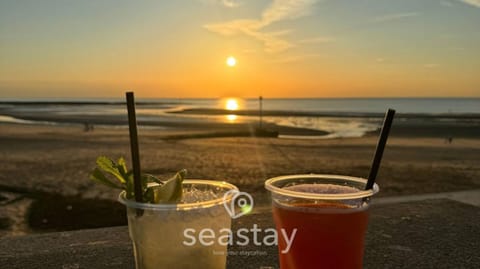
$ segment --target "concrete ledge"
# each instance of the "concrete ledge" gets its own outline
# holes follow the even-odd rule
[[[480,268],[480,208],[446,199],[438,199],[391,204],[378,204],[372,207],[369,230],[367,236],[365,259],[365,268]],[[52,268],[73,269],[86,268],[90,269],[111,268],[121,269],[134,268],[132,250],[128,235],[127,227],[108,228],[33,235],[0,239],[0,263],[2,268]],[[241,248],[235,246],[229,250],[238,251],[253,251],[251,256],[242,255],[228,256],[227,269],[243,268],[278,268],[276,248],[259,247],[252,245]],[[251,227],[255,222],[261,227],[274,227],[269,213],[260,213],[238,218],[232,228]]]

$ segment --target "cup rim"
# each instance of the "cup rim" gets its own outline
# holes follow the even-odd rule
[[[205,208],[211,207],[220,204],[224,203],[225,199],[224,194],[222,197],[214,199],[201,202],[185,203],[177,204],[179,203],[160,204],[140,203],[126,198],[126,191],[121,191],[118,197],[118,201],[123,204],[128,208],[142,209],[147,210],[189,210]],[[211,185],[221,187],[226,189],[225,193],[229,192],[233,190],[238,191],[238,189],[236,186],[225,181],[206,180],[198,179],[185,179],[181,184]],[[232,192],[229,196],[233,196]]]
[[[366,185],[367,179],[356,177],[340,175],[330,174],[298,174],[296,175],[287,175],[271,178],[265,181],[265,188],[273,193],[291,197],[298,198],[320,200],[341,200],[360,199],[370,197],[379,192],[379,186],[375,183],[372,189],[367,190],[363,190],[353,193],[328,194],[320,193],[309,193],[297,191],[288,190],[272,185],[276,182],[284,180],[293,179],[307,178],[328,179],[335,179],[359,183]]]

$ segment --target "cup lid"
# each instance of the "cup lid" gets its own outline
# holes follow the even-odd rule
[[[363,178],[339,175],[317,174],[301,174],[297,175],[288,175],[271,178],[265,181],[265,188],[275,194],[276,194],[297,198],[323,200],[341,200],[360,199],[370,197],[379,192],[379,186],[375,183],[372,189],[364,190],[367,180]],[[329,184],[354,187],[359,190],[358,192],[330,194],[328,193],[316,193],[291,190],[284,188],[290,186],[297,185],[299,184]],[[291,184],[293,182],[297,182],[295,183]]]
[[[196,179],[187,179],[183,181],[182,185],[205,186],[210,186],[216,188],[223,189],[220,194],[218,198],[196,202],[186,203],[163,203],[159,204],[143,203],[132,200],[126,198],[126,193],[127,192],[123,191],[119,194],[118,201],[123,204],[129,208],[132,208],[148,210],[188,210],[204,208],[211,207],[220,204],[224,203],[224,201],[232,198],[230,197],[225,197],[225,194],[232,190],[239,190],[235,185],[228,183],[224,181],[204,180]],[[230,196],[234,195],[230,193]]]

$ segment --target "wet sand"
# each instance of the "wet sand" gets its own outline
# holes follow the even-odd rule
[[[0,236],[37,232],[118,225],[124,224],[121,206],[110,212],[106,210],[116,199],[118,192],[96,184],[88,179],[88,174],[95,166],[96,156],[103,155],[115,158],[123,156],[130,160],[128,130],[124,128],[97,128],[92,132],[84,132],[82,125],[59,126],[0,124]],[[216,129],[170,129],[158,130],[141,128],[139,133],[142,167],[143,171],[167,178],[180,169],[188,168],[190,178],[226,180],[253,194],[257,205],[268,205],[268,196],[263,187],[264,180],[270,177],[288,174],[313,173],[340,174],[367,177],[377,138],[374,133],[361,138],[304,140],[248,137],[208,137],[208,133],[215,135]],[[416,135],[419,130],[406,124],[396,124],[393,128],[377,181],[381,189],[379,197],[403,195],[445,192],[480,188],[480,137],[476,132],[478,126],[454,122],[450,125],[432,124],[424,127],[424,132]],[[445,140],[455,132],[460,135],[454,136],[451,145]],[[87,225],[75,225],[84,221]]]

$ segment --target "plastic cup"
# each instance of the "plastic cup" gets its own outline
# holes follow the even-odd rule
[[[370,197],[378,192],[379,188],[377,184],[370,190],[364,190],[367,179],[337,175],[322,175],[310,174],[308,175],[293,175],[276,177],[265,181],[265,188],[271,192],[272,197],[273,215],[279,239],[278,243],[280,267],[282,269],[352,268],[362,268],[363,263],[364,241],[367,228]],[[282,235],[282,231],[291,236],[296,228],[296,232],[288,250],[288,244]],[[349,193],[344,191],[356,191]]]
[[[204,268],[224,269],[226,266],[227,246],[221,244],[214,238],[207,238],[208,242],[204,244],[198,240],[199,233],[206,228],[215,231],[231,228],[231,219],[224,207],[224,201],[228,202],[232,197],[228,194],[224,197],[225,193],[231,190],[238,190],[236,186],[225,182],[205,180],[183,180],[183,186],[185,202],[174,204],[157,204],[139,203],[125,198],[125,191],[119,195],[119,201],[126,205],[129,231],[133,245],[136,269],[177,268],[181,269]],[[136,214],[139,209],[144,214]]]

